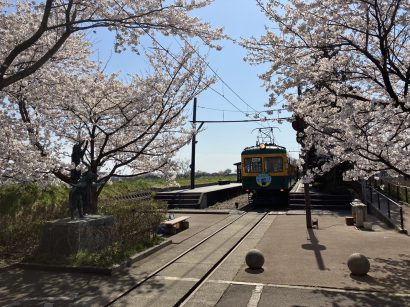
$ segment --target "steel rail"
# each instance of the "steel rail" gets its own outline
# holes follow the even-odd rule
[[[117,297],[105,305],[103,306],[109,306],[116,302],[127,295],[147,281],[168,267],[187,254],[217,234],[222,231],[226,228],[234,223],[241,218],[247,214],[247,212],[243,212],[240,216],[217,230],[191,247],[172,259],[162,266],[151,273],[146,277],[142,280],[134,285],[133,286],[122,293]]]
[[[187,303],[203,284],[205,284],[208,279],[219,267],[236,249],[240,245],[255,229],[269,214],[267,211],[245,234],[221,257],[203,277],[198,280],[194,285],[174,306],[175,307],[183,306]]]

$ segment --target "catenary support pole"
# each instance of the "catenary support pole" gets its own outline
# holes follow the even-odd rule
[[[191,161],[191,166],[190,164],[191,172],[191,189],[194,189],[195,187],[195,156],[196,136],[196,131],[194,131],[192,138],[192,142]],[[197,99],[195,96],[194,100],[193,109],[193,122],[192,120],[194,130],[196,129],[196,113],[197,103]]]

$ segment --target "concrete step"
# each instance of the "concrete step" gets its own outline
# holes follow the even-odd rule
[[[179,203],[168,203],[168,209],[176,209],[174,208],[183,209],[199,209],[199,204],[195,203],[183,203],[177,202]]]
[[[158,200],[165,201],[168,203],[168,207],[171,208],[199,208],[199,203],[198,205],[201,195],[201,193],[183,193],[161,192],[163,193],[158,193],[155,195],[155,199]]]
[[[198,204],[199,200],[197,199],[168,199],[170,200],[165,200],[163,201],[167,201],[168,204],[182,204],[180,205],[187,204]]]
[[[315,205],[318,206],[350,206],[350,202],[346,202],[330,201],[318,201],[312,202],[311,200],[311,206]],[[305,202],[304,201],[302,202],[289,202],[288,205],[291,206],[305,206]]]
[[[162,194],[158,194],[154,197],[157,199],[195,199],[199,199],[201,195],[201,193],[166,193]]]
[[[314,193],[310,193],[311,209],[350,209],[350,203],[353,199],[352,195],[346,194],[336,194],[318,193],[312,192]],[[302,193],[289,193],[288,206],[291,209],[305,209],[305,195]]]
[[[310,196],[311,199],[342,199],[351,200],[352,198],[352,196],[348,194],[344,194],[338,195],[327,194],[311,193]],[[304,199],[305,197],[306,196],[302,193],[289,193],[289,199]]]

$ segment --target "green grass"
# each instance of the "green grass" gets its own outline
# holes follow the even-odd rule
[[[113,216],[116,222],[113,234],[114,244],[97,253],[90,253],[82,251],[71,257],[57,257],[49,255],[37,254],[36,250],[40,242],[43,224],[48,220],[52,220],[57,218],[66,217],[66,204],[58,206],[43,206],[37,205],[23,208],[14,215],[0,215],[0,254],[0,258],[6,259],[10,263],[19,261],[23,258],[29,262],[49,264],[80,265],[88,265],[104,267],[121,262],[137,252],[157,244],[162,239],[156,236],[156,231],[165,217],[166,205],[152,201],[135,201],[110,200],[100,203],[100,214]]]
[[[110,185],[106,185],[100,195],[100,199],[105,199],[114,198],[128,193],[140,191],[145,191],[157,188],[165,188],[170,185],[166,180],[158,178],[145,178],[139,179],[138,178],[131,180],[117,181]],[[202,184],[216,183],[220,180],[228,180],[232,182],[236,182],[236,175],[232,175],[228,176],[203,176],[195,178],[195,185]],[[176,182],[181,186],[186,186],[190,185],[190,177],[180,177],[182,178],[177,178]]]
[[[68,200],[68,195],[69,189],[64,186],[51,185],[46,187],[40,187],[34,184],[28,184],[26,185],[6,185],[0,186],[0,215],[4,215],[15,214],[25,208],[29,208],[40,205],[45,207],[66,204]],[[140,191],[145,191],[157,188],[167,188],[168,182],[163,179],[157,178],[137,178],[132,180],[117,181],[110,185],[105,186],[100,196],[100,200],[104,200],[117,197],[128,193]],[[203,184],[216,183],[220,180],[228,180],[232,182],[236,182],[236,175],[229,176],[203,176],[195,179],[196,184]],[[177,183],[182,186],[190,185],[190,177],[177,178]]]
[[[201,184],[216,183],[220,180],[227,181],[236,182],[237,178],[236,175],[220,176],[214,175],[216,176],[204,176],[196,178],[195,179],[195,184]],[[183,178],[178,178],[177,181],[180,185],[190,185],[190,179],[189,177],[185,177]]]
[[[160,186],[165,186],[166,182],[161,179],[135,179],[133,180],[116,181],[111,184],[106,184],[100,195],[100,198],[103,199],[116,197],[132,192],[149,190],[155,187]]]
[[[27,185],[6,185],[0,186],[0,214],[7,214],[18,211],[23,208],[34,206],[36,204],[41,204],[46,206],[60,204],[66,201],[68,197],[68,189],[63,186],[50,186],[43,188],[33,184],[29,184]]]
[[[6,258],[12,261],[33,253],[38,245],[44,222],[69,216],[68,203],[68,188],[64,186],[55,186],[41,187],[34,184],[26,185],[0,185],[0,258]],[[117,201],[114,197],[137,191],[148,191],[154,188],[165,188],[168,184],[163,179],[139,179],[116,182],[105,187],[99,199],[98,209],[100,214],[114,215],[119,227],[119,232],[122,236],[120,242],[125,242],[122,247],[114,246],[103,254],[93,255],[78,254],[77,260],[72,260],[73,263],[98,262],[103,264],[110,263],[116,259],[121,259],[145,246],[134,246],[134,242],[140,244],[146,233],[152,234],[153,229],[162,221],[166,208],[158,208],[163,205],[153,202],[145,204],[125,202]],[[196,178],[196,184],[211,183],[216,183],[220,180],[236,181],[236,176],[206,176]],[[179,178],[178,182],[181,186],[190,184],[190,178]],[[136,233],[137,229],[141,229],[140,233]]]

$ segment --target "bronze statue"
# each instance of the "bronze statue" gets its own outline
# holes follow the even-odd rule
[[[96,174],[95,174],[89,170],[83,173],[76,168],[83,160],[84,155],[87,148],[88,142],[81,141],[73,146],[71,158],[72,163],[75,165],[75,168],[71,169],[70,173],[71,185],[72,187],[69,194],[69,206],[71,218],[74,219],[74,216],[76,209],[80,218],[83,218],[88,212],[90,205],[91,199],[92,187],[97,178]],[[86,143],[83,149],[82,147],[84,142]]]
[[[82,193],[83,195],[82,188],[83,190],[85,184],[83,183],[80,183],[76,184],[72,184],[72,187],[69,194],[69,203],[71,219],[74,219],[76,209],[78,212],[79,218],[83,218],[85,213],[84,211],[84,207]]]
[[[71,162],[74,163],[76,167],[83,161],[83,158],[88,145],[88,141],[86,142],[84,147],[83,149],[81,148],[83,145],[85,141],[83,140],[84,141],[80,141],[78,144],[74,144],[72,151],[71,158]]]
[[[88,212],[90,206],[92,191],[92,187],[98,185],[94,183],[96,179],[96,174],[90,171],[85,171],[81,176],[77,183],[72,183],[72,188],[70,192],[69,197],[70,210],[71,218],[74,219],[74,215],[76,210],[77,210],[80,218],[83,218]]]

